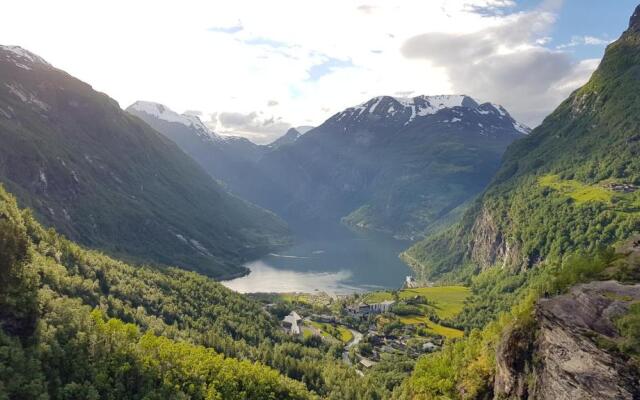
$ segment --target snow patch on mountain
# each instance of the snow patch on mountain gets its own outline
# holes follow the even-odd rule
[[[37,55],[28,51],[23,48],[19,46],[14,46],[0,45],[0,54],[2,54],[8,59],[12,61],[20,68],[27,70],[32,70],[33,64],[39,64],[47,66],[51,66],[44,59]]]
[[[143,101],[137,101],[128,108],[129,109],[148,114],[158,119],[170,122],[182,124],[188,127],[194,128],[198,135],[205,138],[218,141],[223,139],[212,131],[202,122],[198,116],[189,114],[180,114],[161,104],[153,102]]]
[[[337,115],[337,120],[341,120],[348,117],[357,117],[368,114],[385,115],[395,116],[399,113],[407,113],[409,116],[404,125],[408,124],[418,117],[422,117],[435,114],[443,109],[458,107],[477,107],[478,103],[469,96],[461,95],[448,95],[426,96],[423,95],[411,98],[402,97],[382,96],[375,97],[355,107],[349,108]]]
[[[516,121],[514,121],[513,125],[516,130],[523,134],[528,135],[531,131],[532,130],[528,127]]]
[[[21,85],[17,84],[4,84],[14,96],[18,97],[21,101],[35,106],[42,111],[46,111],[50,109],[49,105],[41,100],[34,94],[25,90]]]
[[[446,95],[428,96],[424,95],[410,98],[386,96],[378,96],[356,106],[348,108],[332,117],[333,122],[349,123],[382,120],[389,120],[404,126],[409,125],[415,120],[449,110],[454,116],[448,115],[443,123],[453,124],[462,122],[468,116],[475,115],[475,119],[481,118],[482,124],[477,125],[482,133],[485,129],[493,130],[512,126],[515,131],[522,134],[528,134],[530,129],[516,121],[509,114],[502,106],[489,102],[481,104],[469,96],[463,95]]]

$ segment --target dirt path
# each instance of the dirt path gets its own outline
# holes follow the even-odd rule
[[[343,360],[346,364],[351,365],[351,362],[349,358],[349,350],[353,347],[360,343],[363,338],[363,334],[359,332],[352,329],[349,329],[353,336],[353,338],[345,347],[343,353]]]

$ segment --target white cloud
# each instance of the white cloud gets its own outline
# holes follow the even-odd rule
[[[209,127],[221,135],[240,135],[248,138],[256,143],[263,144],[270,143],[276,137],[280,136],[292,126],[288,123],[283,121],[281,117],[267,116],[262,112],[258,111],[248,113],[230,112],[211,113],[210,120],[206,122]]]
[[[407,0],[400,2],[377,0],[327,0],[320,2],[281,0],[276,3],[256,0],[212,1],[187,0],[180,2],[141,0],[136,1],[114,0],[107,2],[23,0],[3,4],[3,15],[7,16],[0,25],[0,39],[5,44],[18,44],[40,54],[52,63],[114,97],[124,107],[141,98],[164,103],[174,110],[201,110],[204,115],[216,114],[212,125],[223,134],[239,134],[265,142],[284,132],[289,125],[316,125],[337,111],[376,95],[397,93],[434,94],[461,91],[504,104],[510,108],[523,102],[515,95],[502,95],[495,90],[483,90],[503,73],[507,82],[513,82],[516,73],[531,73],[532,57],[538,53],[565,74],[561,76],[548,71],[545,75],[558,84],[569,85],[581,81],[574,74],[587,74],[589,63],[581,66],[544,49],[543,36],[536,33],[553,24],[553,11],[544,18],[529,19],[532,31],[513,27],[512,20],[530,18],[528,13],[513,15],[514,2],[510,0]],[[439,38],[438,57],[430,58],[417,51],[408,59],[400,49],[426,31]],[[533,107],[539,115],[554,104],[542,101],[549,96],[531,93]],[[481,73],[475,73],[457,64],[469,64],[466,57],[473,57]],[[477,39],[478,46],[467,46],[460,38]],[[502,60],[513,69],[498,65]],[[534,87],[516,82],[516,87]],[[548,86],[542,91],[553,92]]]
[[[535,126],[573,90],[585,82],[597,66],[598,60],[577,61],[565,52],[549,49],[543,46],[549,42],[548,35],[556,20],[556,12],[561,2],[546,2],[538,9],[529,12],[512,14],[499,17],[500,24],[469,33],[427,33],[415,36],[406,41],[401,49],[408,58],[426,59],[433,65],[446,70],[454,90],[505,105],[516,118],[528,125]]]
[[[586,35],[588,36],[573,36],[570,42],[559,45],[555,48],[560,49],[565,49],[569,48],[583,45],[596,46],[605,46],[613,42],[610,40]]]

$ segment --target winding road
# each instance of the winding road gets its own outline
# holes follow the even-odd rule
[[[357,345],[363,338],[363,334],[359,332],[352,329],[348,328],[351,333],[352,333],[353,337],[353,338],[345,347],[343,353],[343,360],[346,364],[351,365],[351,362],[349,358],[349,351],[352,347]]]

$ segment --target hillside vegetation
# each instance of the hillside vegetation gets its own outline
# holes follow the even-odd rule
[[[640,231],[640,215],[638,187],[640,183],[640,79],[640,6],[633,17],[629,28],[618,41],[610,45],[600,66],[586,85],[575,92],[527,137],[512,144],[507,151],[502,165],[488,188],[464,215],[461,222],[420,242],[405,253],[404,257],[423,278],[469,283],[472,292],[454,321],[466,330],[465,338],[446,346],[442,352],[420,358],[411,377],[394,396],[400,399],[427,399],[530,398],[556,384],[556,390],[582,390],[596,397],[595,379],[613,385],[618,394],[626,390],[624,374],[637,378],[640,374],[635,346],[638,336],[630,331],[637,322],[637,310],[632,299],[611,299],[619,302],[615,319],[605,322],[617,325],[608,332],[613,340],[589,329],[577,328],[566,318],[556,326],[551,319],[544,320],[541,304],[571,297],[577,283],[593,282],[592,287],[604,286],[611,279],[610,286],[633,288],[630,283],[640,282],[639,242],[637,238],[616,253],[610,246],[619,246]],[[588,362],[607,363],[609,359],[618,362],[610,378],[595,369],[570,371],[569,363],[586,361],[568,361],[543,378],[535,374],[544,373],[548,360],[556,354],[573,354],[569,343],[583,344],[579,350],[591,357]],[[548,333],[554,329],[567,335],[565,341]],[[600,301],[582,291],[586,303]],[[552,343],[550,348],[541,348],[541,343]]]
[[[230,195],[172,142],[137,118],[123,111],[114,100],[24,50],[0,46],[0,182],[19,199],[22,206],[31,208],[38,220],[82,244],[133,261],[178,266],[217,277],[231,277],[247,271],[240,266],[244,260],[268,253],[270,249],[288,242],[287,226],[273,214]]]
[[[569,97],[527,137],[513,143],[506,152],[502,165],[488,188],[464,215],[460,223],[443,232],[431,236],[411,248],[405,257],[424,278],[467,279],[474,272],[499,264],[516,271],[529,268],[544,260],[583,250],[592,250],[613,244],[640,230],[640,101],[637,95],[640,85],[637,75],[640,68],[640,32],[631,27],[620,39],[608,47],[601,64],[588,83]]]
[[[469,299],[469,305],[477,313],[487,312],[490,308],[491,317],[485,319],[482,328],[472,328],[462,340],[450,342],[441,352],[419,358],[412,375],[393,396],[398,399],[475,399],[492,397],[496,377],[498,350],[502,344],[511,352],[526,357],[529,351],[526,346],[538,323],[535,316],[536,305],[540,298],[545,298],[564,293],[577,283],[601,280],[616,280],[627,283],[640,282],[640,260],[637,256],[637,251],[631,255],[624,251],[617,254],[609,249],[592,254],[574,255],[566,257],[562,263],[546,262],[544,267],[533,270],[524,284],[495,296],[490,287],[475,287],[474,291],[477,297]],[[635,375],[640,376],[639,354],[636,348],[638,337],[631,327],[637,324],[637,309],[633,306],[629,312],[617,320],[621,338],[619,344],[604,343],[597,344],[618,357],[632,358],[632,365],[636,365]],[[501,287],[506,278],[496,276],[493,270],[481,274],[478,278]],[[481,303],[485,297],[492,297],[494,301],[490,306]],[[504,343],[505,337],[515,337],[514,342]],[[533,376],[528,384],[535,387]],[[469,320],[468,314],[461,321]]]
[[[44,399],[49,398],[78,399],[118,398],[147,399],[163,398],[242,399],[248,398],[299,399],[320,397],[335,399],[387,399],[400,379],[384,365],[363,379],[341,361],[342,345],[329,345],[312,337],[305,339],[289,337],[283,333],[276,318],[265,311],[259,303],[232,291],[204,276],[174,268],[135,266],[115,260],[96,251],[89,251],[38,224],[29,211],[19,209],[14,198],[0,188],[0,387],[0,398]]]

